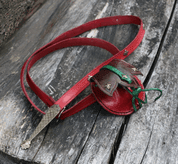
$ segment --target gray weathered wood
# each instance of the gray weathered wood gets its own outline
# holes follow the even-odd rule
[[[149,5],[149,7],[145,13],[141,14],[144,10],[144,9],[148,7],[148,3],[143,4],[137,0],[138,3],[128,2],[124,1],[121,3],[116,4],[113,10],[118,12],[112,12],[112,15],[123,14],[119,12],[123,10],[124,13],[125,14],[130,14],[132,12],[141,17],[144,22],[146,29],[146,33],[141,46],[139,46],[135,52],[126,60],[135,65],[143,72],[144,76],[141,80],[144,80],[148,72],[155,55],[158,49],[159,44],[161,39],[167,22],[170,15],[171,10],[173,6],[173,0],[169,10],[169,15],[166,15],[165,8],[168,7],[168,3],[163,4],[156,2]],[[111,121],[107,116],[104,118],[102,112],[99,116],[104,119],[108,119],[109,120],[102,123],[101,119],[97,119],[96,123],[96,128],[92,132],[84,149],[79,160],[79,164],[86,163],[106,163],[110,160],[111,152],[108,152],[115,146],[114,144],[117,140],[117,135],[118,137],[120,132],[119,130],[113,133],[113,128],[116,129],[122,125],[117,121],[121,119],[120,117],[116,117]],[[161,5],[165,6],[158,11],[155,9]],[[162,13],[162,20],[156,16]],[[116,121],[118,122],[114,128],[112,124]],[[119,6],[127,6],[127,7],[121,9]],[[129,5],[130,11],[125,12],[124,10],[128,10]],[[118,45],[116,40],[113,44]],[[122,38],[120,37],[115,37],[114,39]],[[163,23],[160,25],[160,21]],[[133,155],[131,153],[128,155]],[[126,163],[128,162],[123,162]]]
[[[178,61],[178,54],[177,56],[178,48],[177,40],[178,34],[178,3],[177,3],[173,17],[159,58],[155,69],[149,83],[148,88],[157,87],[163,90],[163,96],[157,102],[147,105],[141,110],[135,114],[131,116],[131,118],[125,133],[123,137],[116,157],[115,164],[132,164],[136,164],[140,163],[147,164],[151,164],[153,163],[158,164],[169,163],[174,164],[178,163],[178,159],[177,155],[178,151],[178,129],[177,131],[178,123],[178,118],[177,113],[178,105],[177,101],[178,95],[178,71],[177,73],[178,67],[177,65]],[[153,99],[157,95],[152,92],[148,93],[148,97]]]
[[[21,26],[24,22],[27,19],[40,7],[44,2],[45,4],[45,0],[5,0],[1,0],[0,3],[0,47],[2,47],[5,43]]]
[[[32,16],[9,42],[0,53],[0,73],[2,78],[0,80],[0,112],[1,116],[0,125],[0,151],[8,154],[16,158],[43,163],[81,163],[108,163],[112,149],[118,137],[121,126],[124,122],[124,117],[114,116],[105,111],[96,103],[75,115],[62,121],[55,120],[35,138],[30,149],[25,151],[20,149],[21,142],[29,136],[34,130],[42,117],[39,113],[34,110],[28,110],[31,108],[29,103],[24,96],[20,87],[19,78],[20,70],[24,61],[34,51],[60,34],[87,21],[92,20],[106,7],[106,11],[102,12],[102,17],[112,15],[119,15],[134,14],[141,17],[146,27],[146,33],[142,43],[139,47],[127,60],[132,64],[139,68],[144,74],[142,81],[144,80],[151,66],[155,56],[172,9],[174,1],[155,2],[129,1],[109,1],[97,0],[87,1],[83,0],[71,1],[58,1],[52,0],[46,2],[39,11]],[[99,64],[111,56],[107,51],[94,47],[79,47],[75,48],[67,48],[51,54],[42,60],[35,66],[31,72],[33,78],[37,85],[47,93],[55,98],[56,100],[87,73]],[[119,49],[123,49],[135,36],[138,29],[135,25],[124,25],[104,28],[100,28],[97,37],[105,39],[116,45]],[[33,100],[40,108],[45,109],[44,105],[29,89],[29,93]],[[78,100],[89,93],[89,88],[80,95]]]

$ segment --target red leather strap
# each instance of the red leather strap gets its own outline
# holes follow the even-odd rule
[[[89,45],[97,46],[105,49],[112,53],[113,55],[117,53],[119,51],[115,46],[108,42],[100,39],[90,38],[70,38],[52,45],[41,51],[36,55],[32,58],[28,64],[27,71],[27,81],[32,90],[37,94],[39,98],[43,101],[49,106],[53,105],[54,104],[54,100],[42,91],[32,80],[29,74],[30,69],[36,61],[40,59],[46,55],[58,49],[59,49],[71,46]],[[80,84],[79,82],[79,86],[77,89],[76,87],[73,89],[81,92],[83,89],[80,91],[80,86],[82,86],[84,85],[82,81]],[[44,114],[45,113],[38,108],[33,105],[35,104],[32,104],[37,110]],[[88,81],[87,79],[87,82],[89,85]],[[73,93],[71,94],[74,94],[74,92],[72,91]],[[31,103],[33,103],[30,99]],[[76,94],[75,98],[77,96]]]
[[[25,69],[27,66],[27,81],[32,90],[39,96],[41,100],[45,102],[49,106],[54,104],[58,104],[62,109],[68,104],[83,90],[89,85],[88,79],[88,75],[92,76],[98,72],[100,68],[107,64],[115,58],[124,59],[129,55],[137,48],[141,41],[144,35],[143,23],[139,17],[131,16],[112,16],[114,17],[109,17],[96,20],[86,23],[80,26],[66,32],[62,34],[52,41],[35,52],[30,56],[24,64],[21,71],[21,83],[22,89],[27,98],[34,107],[41,113],[46,114],[41,110],[33,103],[28,95],[24,86],[24,80],[23,76],[24,76]],[[82,79],[70,89],[57,101],[56,101],[46,94],[34,83],[29,74],[30,69],[34,63],[46,55],[56,50],[71,46],[78,46],[80,45],[86,45],[97,46],[103,48],[107,50],[115,56],[112,57],[104,62],[89,73]],[[125,48],[120,52],[115,46],[108,42],[100,39],[86,38],[71,38],[94,28],[102,27],[103,26],[116,25],[119,24],[136,24],[141,26],[138,33],[134,40]],[[77,112],[90,105],[96,101],[93,96],[94,95],[89,95],[84,99],[74,106],[66,111],[65,110],[61,116],[62,120],[63,119]],[[124,51],[129,51],[125,56]]]

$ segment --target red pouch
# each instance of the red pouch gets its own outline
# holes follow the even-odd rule
[[[135,67],[121,59],[114,59],[106,66],[105,66],[96,74],[90,79],[92,92],[97,101],[99,102],[102,107],[111,113],[118,115],[127,115],[133,113],[134,111],[132,103],[132,100],[133,96],[124,88],[127,87],[132,93],[132,91],[131,87],[144,89],[143,85],[136,75],[142,75],[142,73],[135,68]],[[145,99],[145,92],[141,92],[137,95],[143,102]],[[137,101],[136,99],[135,104],[138,110],[139,108],[138,99]]]

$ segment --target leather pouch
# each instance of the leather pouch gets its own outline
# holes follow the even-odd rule
[[[91,78],[91,88],[94,95],[96,99],[100,104],[103,108],[112,113],[118,115],[126,115],[130,114],[134,111],[132,103],[132,96],[125,88],[129,89],[132,93],[132,88],[136,88],[141,87],[139,88],[145,89],[144,88],[141,82],[137,77],[136,75],[141,75],[143,74],[139,71],[132,65],[120,59],[113,59],[108,65],[103,67],[100,71]],[[140,99],[144,101],[145,97],[145,93],[144,92],[140,92],[138,96]],[[135,104],[138,110],[139,106],[138,102],[136,99]]]

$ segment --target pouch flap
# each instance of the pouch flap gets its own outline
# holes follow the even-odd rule
[[[112,96],[114,91],[115,91],[119,84],[125,87],[134,87],[136,88],[140,86],[134,76],[135,75],[141,75],[143,74],[139,71],[132,65],[128,63],[123,60],[119,59],[113,59],[108,65],[103,67],[100,71],[91,78],[102,91],[109,96]]]

